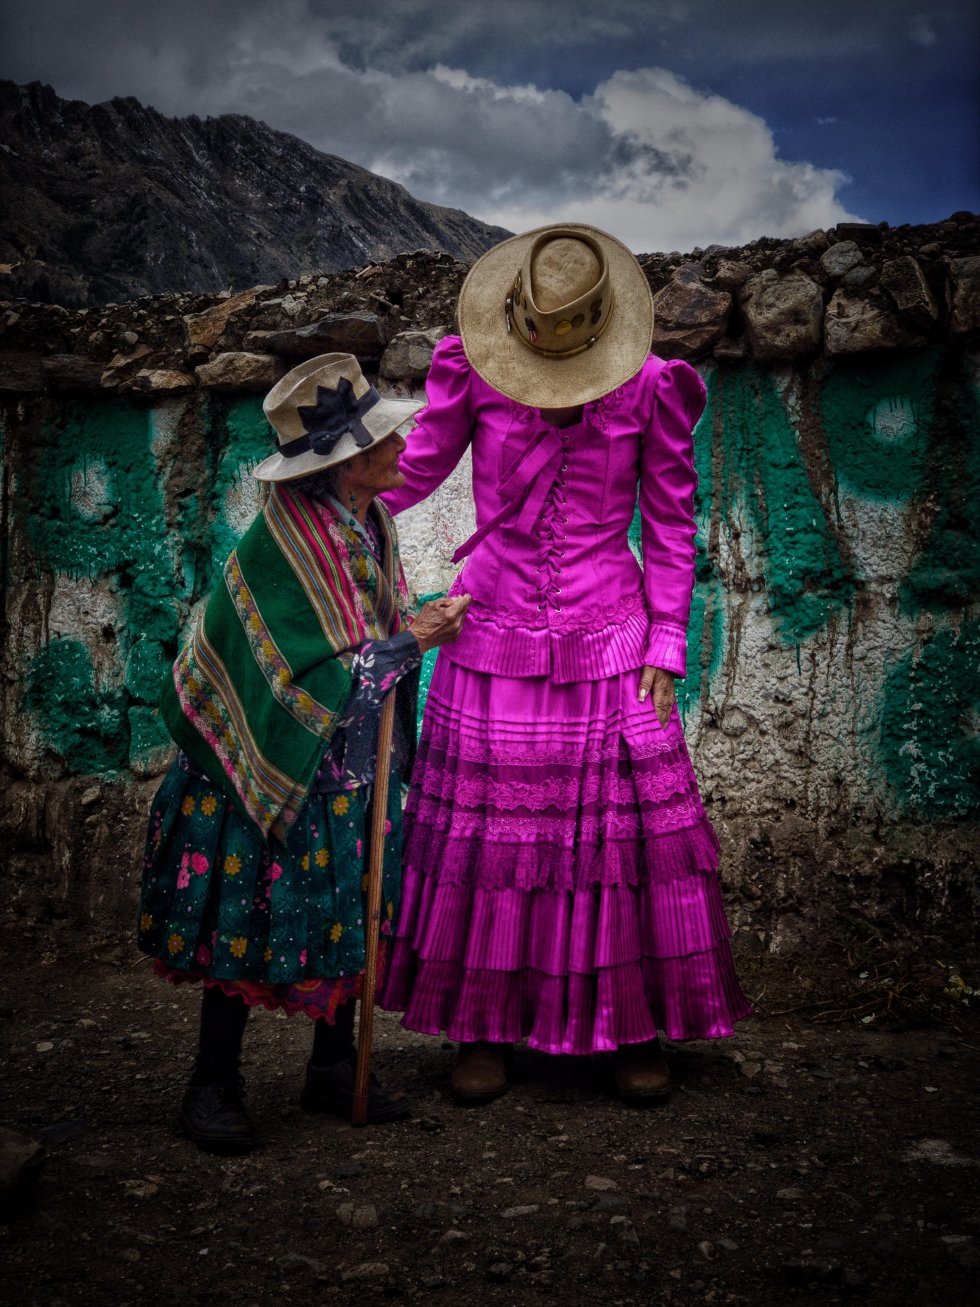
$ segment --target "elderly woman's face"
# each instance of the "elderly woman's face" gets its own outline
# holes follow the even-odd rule
[[[349,461],[349,479],[351,484],[370,497],[405,484],[405,479],[399,468],[399,460],[406,447],[406,440],[397,431]]]

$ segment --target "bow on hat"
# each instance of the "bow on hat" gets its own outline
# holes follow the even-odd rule
[[[373,443],[374,439],[361,420],[361,414],[378,401],[373,390],[360,403],[355,395],[351,382],[345,377],[341,377],[335,390],[316,385],[316,405],[298,405],[296,411],[308,436],[308,447],[321,456],[329,456],[343,436],[350,433],[359,448],[364,449]]]

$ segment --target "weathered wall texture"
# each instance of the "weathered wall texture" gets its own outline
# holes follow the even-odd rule
[[[907,942],[924,930],[960,947],[977,919],[974,875],[980,805],[980,613],[976,604],[980,577],[980,359],[955,342],[780,363],[704,361],[710,403],[696,433],[700,539],[688,675],[678,691],[704,796],[724,842],[733,916],[761,950],[832,947],[849,934],[876,931]],[[126,919],[138,870],[143,814],[170,747],[153,710],[155,692],[185,627],[257,503],[248,468],[268,450],[258,395],[196,390],[156,401],[120,394],[26,395],[6,408],[2,539],[6,629],[2,731],[6,789],[0,804],[0,834],[6,847],[5,895],[26,913],[76,914],[80,920]],[[400,527],[409,578],[420,594],[444,590],[452,577],[451,551],[473,526],[466,465],[429,503],[403,516]],[[417,359],[397,385],[418,384]]]

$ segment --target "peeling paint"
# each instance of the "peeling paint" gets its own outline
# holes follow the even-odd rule
[[[980,804],[980,620],[974,619],[938,630],[917,647],[893,662],[888,669],[881,700],[879,745],[881,766],[899,801],[924,818],[965,817],[977,811]]]
[[[902,892],[951,903],[951,866],[961,867],[980,808],[980,513],[980,396],[977,361],[960,353],[920,352],[815,363],[808,372],[719,365],[705,368],[709,403],[695,433],[697,552],[687,677],[678,682],[678,699],[706,799],[725,840],[740,851],[735,877],[751,878],[772,861],[772,912],[807,898],[804,873],[820,849],[849,878],[858,866],[899,866],[914,848],[917,870]],[[11,771],[43,785],[70,776],[116,778],[125,783],[158,773],[170,753],[154,702],[183,632],[217,579],[223,559],[258,507],[260,494],[249,469],[270,451],[268,428],[257,398],[194,395],[152,406],[119,397],[10,407],[3,422],[4,751]],[[400,530],[408,578],[429,597],[446,592],[455,574],[450,554],[474,527],[467,459],[432,501],[402,516]],[[796,938],[784,919],[772,942]],[[629,535],[639,550],[638,518]],[[423,698],[433,658],[423,668]]]
[[[125,695],[119,690],[98,682],[88,650],[80,641],[62,637],[52,642],[32,660],[27,680],[25,706],[43,721],[48,747],[58,753],[70,771],[105,775],[116,772],[127,764],[128,757],[128,734],[125,728]]]

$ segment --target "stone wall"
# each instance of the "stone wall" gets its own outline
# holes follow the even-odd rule
[[[688,675],[678,691],[702,790],[725,847],[725,878],[736,924],[751,946],[776,952],[837,947],[843,938],[877,932],[902,945],[926,933],[959,947],[977,921],[974,875],[980,805],[980,649],[978,503],[980,495],[980,273],[975,220],[962,217],[930,229],[864,229],[644,260],[657,296],[656,352],[692,359],[707,380],[710,403],[696,433],[700,538]],[[358,351],[387,389],[404,394],[421,386],[436,339],[452,327],[452,305],[465,268],[444,256],[418,254],[348,273],[221,297],[174,297],[70,314],[46,306],[6,305],[0,380],[4,393],[2,530],[5,639],[2,700],[4,897],[26,917],[67,915],[88,931],[127,920],[138,874],[144,812],[170,749],[154,710],[155,691],[185,629],[258,502],[248,470],[269,448],[260,393],[296,359],[334,348]],[[429,502],[399,522],[410,580],[420,594],[445,590],[453,574],[450,553],[473,526],[466,466]]]

